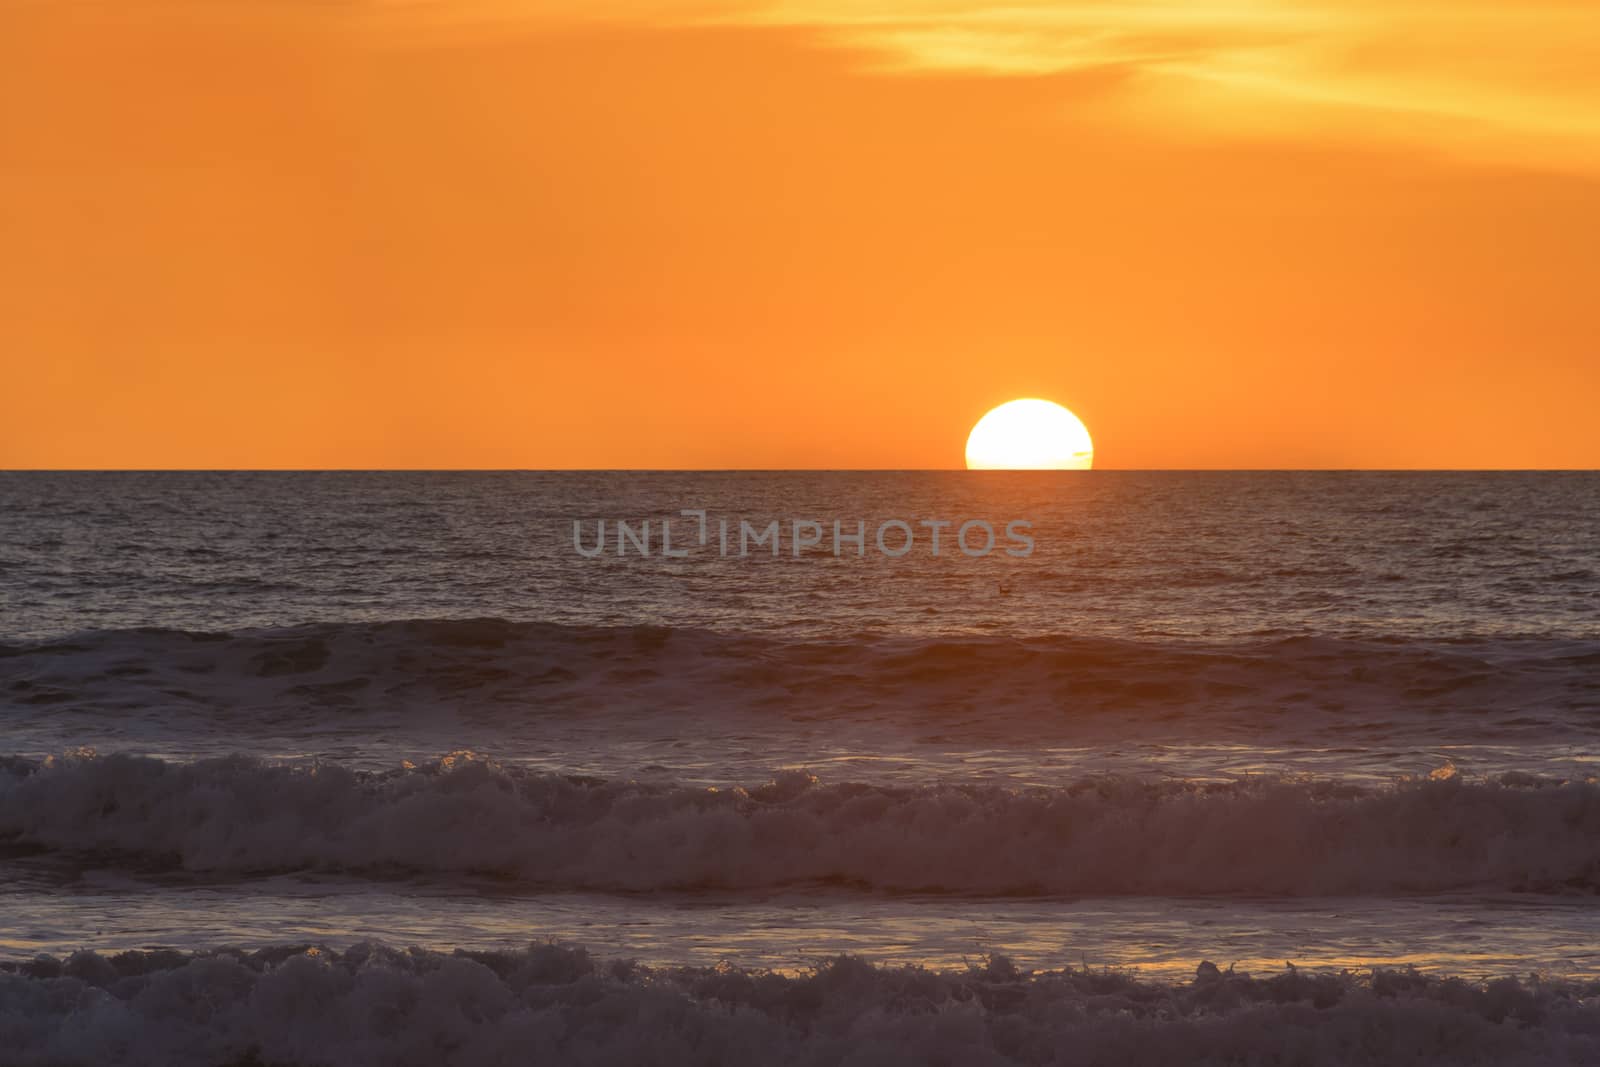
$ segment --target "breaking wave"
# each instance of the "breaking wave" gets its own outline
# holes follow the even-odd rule
[[[0,1026],[9,1064],[30,1065],[384,1065],[594,1064],[967,1065],[1183,1063],[1197,1065],[1246,1063],[1472,1065],[1591,1064],[1600,1059],[1600,986],[1508,979],[1481,984],[1408,972],[1241,975],[1202,962],[1192,983],[1161,984],[1107,971],[1020,972],[1001,956],[959,972],[880,967],[844,955],[790,976],[728,967],[651,970],[623,961],[600,961],[578,946],[535,945],[523,950],[442,953],[365,943],[341,953],[303,945],[244,951],[93,953],[0,965]]]
[[[820,882],[894,893],[1156,895],[1221,894],[1343,895],[1430,892],[1464,888],[1590,891],[1600,886],[1600,785],[1511,775],[1481,782],[1444,777],[1373,789],[1339,782],[1251,779],[1230,783],[1096,778],[1053,789],[941,784],[913,787],[821,782],[803,771],[787,771],[759,786],[720,789],[548,774],[457,754],[427,765],[380,773],[234,757],[181,763],[127,754],[0,762],[0,838],[21,847],[200,872],[240,874],[311,869],[382,877],[395,872],[492,875],[534,887],[609,890],[748,889]]]

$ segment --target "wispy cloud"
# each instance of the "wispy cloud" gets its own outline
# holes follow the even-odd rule
[[[961,71],[1000,76],[1034,76],[1113,66],[1136,73],[1129,90],[1129,106],[1175,133],[1326,133],[1410,142],[1422,147],[1565,168],[1600,169],[1600,9],[1588,1],[1523,5],[1471,0],[1381,3],[1376,0],[1235,0],[1228,2],[973,3],[956,0],[780,0],[724,13],[728,21],[819,28],[830,40],[877,55],[876,69],[906,72]]]
[[[1591,0],[1541,0],[1526,5],[1494,0],[1226,0],[1220,3],[1126,0],[985,3],[973,0],[380,0],[374,9],[450,22],[477,17],[503,23],[525,19],[665,26],[737,25],[792,29],[855,52],[862,71],[884,74],[961,73],[988,76],[1039,76],[1115,68],[1127,75],[1122,103],[1127,114],[1174,136],[1336,136],[1568,170],[1600,172],[1600,8]]]

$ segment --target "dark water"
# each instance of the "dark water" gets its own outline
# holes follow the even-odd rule
[[[660,625],[731,632],[852,636],[859,633],[1105,636],[1224,640],[1297,636],[1392,638],[1598,637],[1600,476],[1587,473],[1358,473],[913,472],[899,473],[164,473],[0,474],[0,617],[10,638],[149,627],[209,631],[333,622],[490,617],[587,626]],[[685,508],[759,527],[776,518],[786,525],[783,555],[721,556],[714,542],[681,560],[617,555],[612,536],[605,556],[589,561],[573,550],[573,521],[592,548],[595,520],[673,519],[684,536],[696,527]],[[951,548],[951,528],[934,560],[926,528],[905,558],[886,559],[873,541],[879,523],[988,520],[1000,536],[993,554],[974,560]],[[786,527],[794,518],[823,524],[826,543],[793,558]],[[849,532],[861,521],[869,530],[866,556],[830,554],[833,521]],[[1032,521],[1035,549],[1026,559],[1005,555],[1004,524],[1013,519]]]
[[[470,1000],[479,1016],[527,1010],[581,1030],[596,981],[629,1019],[674,1003],[745,1005],[745,1031],[700,1017],[612,1026],[591,1057],[701,1062],[659,1051],[690,1027],[732,1059],[842,1063],[841,1011],[912,1063],[925,1033],[895,1035],[914,964],[947,971],[1001,952],[1011,961],[915,996],[981,1005],[971,1018],[939,1009],[960,1062],[1049,1062],[1028,1049],[1081,1040],[1108,1061],[1204,1046],[1218,1063],[1293,1046],[1301,999],[1341,1016],[1349,1033],[1416,1031],[1423,1061],[1581,1062],[1595,1050],[1582,984],[1600,980],[1600,611],[1600,476],[1580,473],[1101,473],[628,473],[0,474],[0,952],[14,960],[92,949],[67,971],[8,978],[15,996],[58,998],[19,1015],[66,1061],[57,986],[177,999],[197,983],[238,992],[237,1018],[171,1032],[188,1044],[135,1062],[220,1062],[251,1048],[291,1062],[387,1062],[405,1046],[358,1008],[385,989],[430,1013]],[[1099,996],[1137,1018],[1219,1010],[1214,1031],[1134,1037],[1075,1023]],[[1463,1033],[1533,1014],[1510,1044],[1434,1045],[1440,1011]],[[1430,975],[1481,980],[1535,972],[1545,984],[1470,1002]],[[1101,991],[1006,968],[1126,967]],[[655,968],[620,976],[567,949],[507,951],[546,937]],[[1206,957],[1280,975],[1175,987]],[[315,1024],[286,1012],[319,982],[339,1015]],[[1415,966],[1402,991],[1372,979],[1305,975]],[[739,528],[776,521],[782,542],[739,554]],[[1049,1008],[1027,1025],[999,1005],[1015,992]],[[322,1053],[267,1042],[262,1031],[320,1035]],[[1303,1062],[1349,1061],[1319,1035]],[[615,528],[651,526],[649,556]],[[1016,1049],[999,1040],[1005,1026],[1036,1027]],[[844,951],[857,960],[812,974],[803,968]],[[201,956],[111,957],[153,946]],[[580,1062],[566,1030],[549,1055]],[[327,948],[312,959],[281,947],[310,940]],[[364,941],[428,950],[391,958]],[[662,555],[661,520],[684,556]],[[795,552],[795,522],[820,542]],[[798,1037],[794,1012],[823,1011]],[[503,1062],[477,1046],[458,1062]],[[361,1051],[338,1042],[372,1025]]]

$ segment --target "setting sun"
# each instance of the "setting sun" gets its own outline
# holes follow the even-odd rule
[[[1043,399],[1019,399],[998,406],[984,415],[972,429],[966,444],[966,466],[970,469],[1087,470],[1093,465],[1093,444],[1087,429],[1078,417],[1061,405]]]

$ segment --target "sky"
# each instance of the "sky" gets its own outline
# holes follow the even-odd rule
[[[993,405],[1038,396],[1069,406],[1091,429],[1099,468],[1600,467],[1600,16],[1591,0],[1506,4],[1475,0],[968,2],[961,0],[574,0],[0,0],[0,467],[958,468],[968,430]]]

